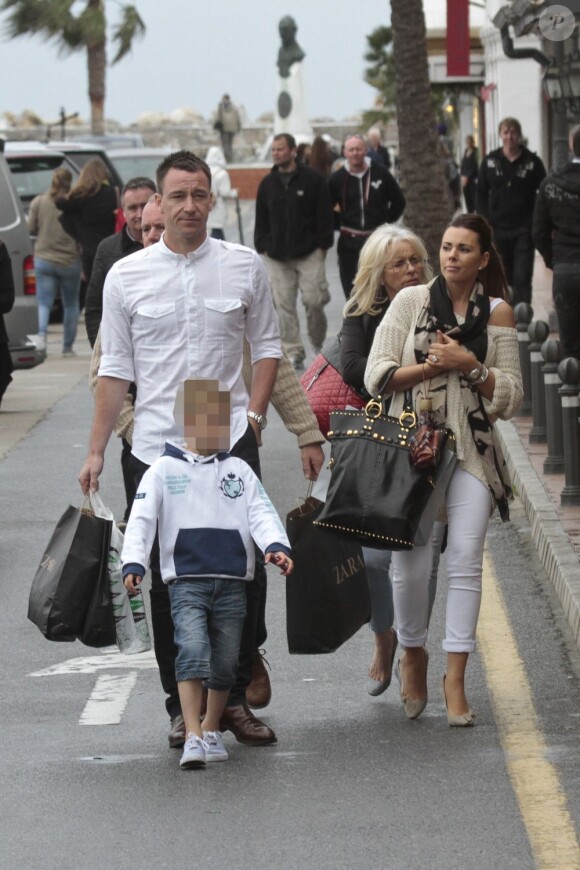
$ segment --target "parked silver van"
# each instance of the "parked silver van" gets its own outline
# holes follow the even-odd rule
[[[13,178],[3,154],[2,140],[0,140],[0,238],[5,244],[10,255],[15,286],[15,303],[11,312],[4,316],[12,361],[15,368],[31,368],[44,361],[46,355],[45,351],[38,348],[36,342],[38,338],[38,320],[36,296],[36,285],[32,245],[20,199],[15,188]]]

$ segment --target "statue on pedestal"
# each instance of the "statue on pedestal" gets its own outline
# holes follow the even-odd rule
[[[288,133],[303,139],[312,139],[313,133],[306,112],[302,74],[302,61],[306,55],[296,40],[297,26],[295,20],[290,16],[284,16],[279,23],[279,31],[282,43],[279,50],[277,63],[279,74],[279,85],[274,130],[275,134]]]

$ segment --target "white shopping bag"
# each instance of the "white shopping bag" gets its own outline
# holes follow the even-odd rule
[[[108,559],[108,569],[116,632],[116,643],[121,653],[128,655],[145,652],[151,650],[151,640],[148,627],[142,592],[140,588],[136,595],[130,597],[123,583],[121,554],[123,546],[123,535],[113,521]],[[113,519],[113,514],[103,503],[98,493],[91,493],[91,501],[95,514],[106,519]]]

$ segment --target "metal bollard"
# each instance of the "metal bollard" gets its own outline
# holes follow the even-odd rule
[[[532,410],[533,425],[529,435],[529,443],[545,443],[547,438],[546,423],[546,409],[542,369],[543,361],[541,353],[541,346],[549,336],[550,330],[549,325],[542,321],[534,321],[528,326],[530,361]]]
[[[580,385],[580,363],[576,358],[568,357],[561,361],[558,367],[558,374],[563,383],[558,392],[561,398],[563,430],[564,460],[564,468],[565,484],[561,493],[561,506],[580,505],[580,433],[578,417],[580,405],[579,389]]]
[[[514,309],[514,314],[516,321],[516,327],[519,353],[524,395],[522,403],[519,409],[516,413],[517,416],[530,416],[532,411],[531,373],[529,348],[530,338],[528,334],[528,328],[533,318],[533,309],[531,305],[521,302],[516,305]]]
[[[561,383],[558,373],[558,365],[562,357],[562,349],[559,340],[549,338],[541,345],[541,353],[544,363],[542,370],[543,374],[546,411],[546,426],[548,451],[542,467],[545,474],[563,473],[564,469],[562,418],[561,401],[558,393]]]

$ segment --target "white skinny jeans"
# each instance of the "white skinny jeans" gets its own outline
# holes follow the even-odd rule
[[[482,482],[458,466],[454,471],[447,494],[448,534],[446,557],[448,585],[446,617],[446,636],[442,646],[446,652],[472,652],[475,648],[475,637],[481,599],[483,553],[486,533],[493,505],[489,490]],[[433,534],[425,545],[416,547],[411,551],[393,552],[392,571],[393,596],[399,643],[404,647],[416,647],[425,645],[427,638],[429,607],[429,578],[431,574],[433,554]]]

